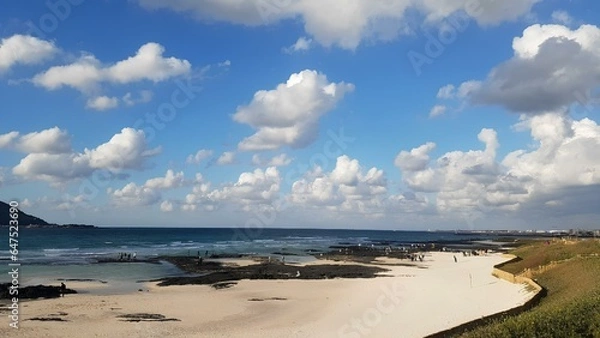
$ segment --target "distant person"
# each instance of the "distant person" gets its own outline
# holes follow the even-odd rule
[[[66,292],[66,286],[65,284],[61,282],[60,289],[60,296],[63,297],[64,297],[64,296]]]
[[[137,255],[136,251],[135,253],[134,251],[132,258],[134,261],[136,259]]]
[[[457,257],[455,255],[453,256],[455,263],[457,263]]]

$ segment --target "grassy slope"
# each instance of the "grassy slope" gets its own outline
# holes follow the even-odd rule
[[[548,294],[537,307],[521,315],[495,321],[487,325],[462,335],[461,338],[526,337],[556,337],[567,338],[600,337],[600,256],[590,256],[590,254],[600,254],[600,241],[588,240],[570,244],[559,242],[554,242],[547,246],[544,242],[531,244],[515,249],[512,253],[522,258],[521,261],[505,265],[502,269],[514,273],[520,272],[527,268],[533,269],[551,262],[564,260],[551,269],[534,275],[534,279],[548,290]]]

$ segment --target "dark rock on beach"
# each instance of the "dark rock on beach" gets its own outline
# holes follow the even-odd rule
[[[61,296],[61,287],[59,286],[35,285],[37,286],[33,286],[21,287],[18,290],[18,298],[21,299],[52,298],[56,298]],[[0,299],[10,299],[14,296],[10,294],[10,286],[13,284],[7,283],[2,283],[0,286]],[[78,292],[68,288],[64,290],[64,294],[74,294]]]
[[[126,314],[117,316],[117,318],[122,318],[122,321],[134,322],[147,321],[157,322],[172,321],[180,321],[179,319],[171,318],[166,318],[164,315],[160,314],[138,313],[135,313],[133,314]]]
[[[218,290],[231,288],[232,287],[238,284],[236,283],[238,282],[223,282],[219,283],[216,283],[211,285],[214,289]]]
[[[354,265],[314,265],[302,266],[286,265],[278,263],[265,263],[240,267],[221,265],[222,266],[213,265],[213,270],[201,276],[191,276],[173,277],[161,279],[159,286],[197,284],[208,285],[223,282],[228,282],[246,279],[319,279],[346,278],[374,278],[379,274],[390,270],[374,266]],[[187,262],[181,257],[176,260],[172,260],[171,262],[187,272],[197,272],[197,266],[194,266],[194,262]],[[185,269],[190,266],[194,267],[191,271]]]
[[[34,317],[28,320],[35,321],[57,321],[64,322],[69,321],[59,317]]]

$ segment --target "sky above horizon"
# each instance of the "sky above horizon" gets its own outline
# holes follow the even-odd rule
[[[139,226],[187,226],[296,227],[423,230],[432,229],[545,229],[600,228],[600,116],[600,3],[589,0],[387,0],[229,0],[140,0],[118,1],[53,0],[9,3],[0,13],[0,193],[0,201],[17,200],[24,211],[52,222]]]

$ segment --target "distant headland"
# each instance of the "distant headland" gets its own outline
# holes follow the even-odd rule
[[[93,225],[79,224],[65,224],[61,225],[59,224],[49,223],[42,219],[38,217],[30,215],[19,210],[18,217],[18,223],[20,227],[31,228],[97,228]],[[11,206],[3,201],[0,201],[0,227],[5,227],[9,225],[11,219],[10,214],[10,210]]]

